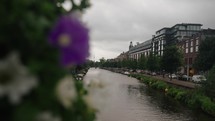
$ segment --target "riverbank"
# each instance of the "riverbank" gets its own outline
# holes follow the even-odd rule
[[[159,90],[164,93],[168,96],[169,96],[193,109],[199,109],[213,116],[215,116],[215,104],[210,98],[206,96],[197,89],[193,90],[189,90],[181,88],[179,88],[172,86],[167,83],[155,78],[149,77],[142,75],[136,74],[132,74],[128,76],[130,76],[135,78],[139,80],[147,85],[152,88],[155,89]]]
[[[184,81],[179,80],[175,79],[170,80],[168,77],[164,77],[164,79],[161,75],[159,76],[152,76],[141,73],[133,72],[129,72],[129,74],[136,74],[142,75],[147,77],[151,77],[162,81],[172,85],[174,86],[190,89],[194,89],[200,87],[200,85],[192,82]],[[103,68],[103,69],[118,73],[126,75],[129,75],[124,73],[127,71],[125,70],[124,70],[121,68]]]

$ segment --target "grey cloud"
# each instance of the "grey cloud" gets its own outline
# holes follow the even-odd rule
[[[87,10],[85,15],[83,16],[88,25],[91,30],[91,40],[95,43],[99,44],[93,44],[91,48],[102,49],[109,53],[108,58],[113,53],[119,52],[121,49],[123,51],[128,50],[129,41],[138,41],[142,42],[151,38],[152,35],[158,30],[164,27],[170,27],[178,23],[200,23],[204,25],[203,28],[215,28],[215,16],[212,14],[215,10],[215,0],[91,0],[92,6],[91,8]],[[100,52],[92,52],[99,55],[104,55],[102,54],[97,54]],[[102,44],[106,45],[101,48]],[[113,57],[117,55],[115,54],[111,56]]]

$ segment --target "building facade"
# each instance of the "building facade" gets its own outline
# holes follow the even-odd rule
[[[171,30],[170,32],[171,29],[169,28],[163,28],[159,30],[158,30],[154,36],[153,34],[152,43],[152,50],[153,54],[161,56],[163,55],[163,51],[167,41],[168,40],[170,39],[170,34]]]
[[[183,40],[177,43],[178,47],[182,50],[184,57],[184,63],[183,72],[187,74],[188,75],[192,76],[194,74],[198,72],[194,69],[193,65],[199,51],[199,47],[202,41],[203,41],[208,37],[215,37],[215,30],[213,29],[204,29],[202,30],[201,31],[201,32],[194,34],[190,37],[183,38]]]
[[[153,38],[142,43],[137,43],[135,46],[131,41],[129,47],[129,51],[121,53],[117,58],[117,60],[122,60],[128,58],[137,60],[142,56],[148,57],[151,52],[155,55],[160,56],[164,55],[163,54],[164,48],[169,45],[176,45],[180,48],[183,53],[184,57],[184,65],[181,69],[181,73],[183,73],[191,76],[198,72],[194,69],[193,65],[198,53],[201,42],[205,40],[208,37],[215,37],[215,30],[213,29],[202,29],[202,24],[184,23],[180,24],[177,24],[169,28],[167,27],[161,29],[155,32],[157,33],[151,37]]]
[[[187,37],[191,37],[192,35],[200,32],[201,30],[201,26],[203,25],[199,24],[183,23],[181,24],[177,24],[170,28],[164,27],[166,28],[159,29],[161,30],[156,31],[155,35],[153,35],[152,42],[152,50],[153,54],[160,56],[164,55],[163,54],[163,51],[166,45],[175,44],[176,44],[181,41],[185,38]]]
[[[117,55],[116,61],[118,61],[127,60],[129,55],[128,56],[128,51],[126,52],[121,53],[118,57]]]
[[[128,55],[130,59],[134,59],[138,60],[141,56],[149,56],[150,52],[151,52],[151,48],[152,44],[151,45],[152,40],[150,40],[152,39],[148,40],[142,43],[137,43],[134,47],[132,42],[130,42],[130,44],[128,54]]]

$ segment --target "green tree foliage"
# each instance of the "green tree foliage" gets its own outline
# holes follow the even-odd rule
[[[138,67],[137,63],[138,64],[137,62],[139,62],[135,59],[130,59],[130,68],[133,69],[137,69]]]
[[[207,80],[203,82],[202,87],[205,92],[205,94],[215,99],[215,89],[214,91],[215,83],[215,64],[209,72],[207,76]]]
[[[183,62],[183,55],[181,51],[177,48],[178,47],[173,45],[171,46],[167,46],[164,51],[163,56],[161,58],[161,64],[163,69],[167,72],[171,73],[176,72],[179,67],[182,66]]]
[[[202,41],[199,47],[199,52],[195,61],[194,65],[198,70],[205,71],[210,70],[215,63],[215,38],[207,38],[203,41]]]
[[[147,69],[151,71],[158,71],[160,66],[158,65],[160,65],[159,62],[159,57],[156,56],[151,53],[150,54],[147,60]]]
[[[128,66],[128,60],[127,59],[123,59],[121,62],[123,68],[127,68]]]
[[[146,69],[147,58],[143,55],[142,55],[140,59],[138,61],[138,68],[143,70]]]
[[[104,65],[106,61],[104,57],[103,56],[100,60],[99,58],[100,66],[104,66]]]

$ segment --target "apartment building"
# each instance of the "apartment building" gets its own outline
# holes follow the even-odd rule
[[[181,24],[177,24],[170,28],[166,27],[161,29],[157,31],[156,32],[154,36],[153,34],[152,43],[152,50],[153,54],[160,56],[164,55],[163,54],[164,47],[171,44],[175,44],[181,41],[185,38],[187,37],[191,37],[192,35],[200,32],[201,30],[201,26],[203,25],[199,24],[187,23],[183,23]]]
[[[190,37],[186,37],[182,39],[183,40],[177,43],[178,47],[182,50],[184,57],[184,65],[183,72],[188,74],[188,72],[190,76],[191,76],[196,73],[198,72],[194,69],[193,65],[199,51],[199,47],[202,41],[203,41],[208,37],[215,37],[215,30],[213,29],[203,29],[198,33],[194,34]]]

